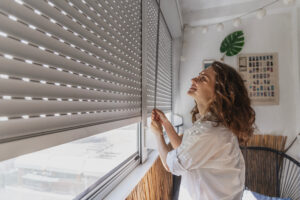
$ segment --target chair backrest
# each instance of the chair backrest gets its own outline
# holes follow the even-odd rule
[[[245,186],[252,191],[269,196],[275,197],[290,198],[294,200],[300,200],[300,163],[283,152],[274,149],[263,147],[241,147],[242,152],[247,159],[245,159],[246,169],[246,181]]]
[[[280,163],[276,160],[279,159],[277,154],[267,151],[257,151],[253,150],[249,151],[243,150],[243,153],[246,165],[246,175],[245,186],[254,191],[265,195],[272,196],[276,196],[279,192],[279,186],[277,186],[279,182],[278,173]],[[280,151],[283,151],[285,146],[287,136],[264,135],[254,134],[247,143],[247,147],[265,147],[273,149]]]

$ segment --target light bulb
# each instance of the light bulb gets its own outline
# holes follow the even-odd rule
[[[296,1],[294,0],[283,0],[283,3],[287,5],[290,4],[292,4]]]
[[[225,28],[224,27],[223,23],[218,23],[217,26],[217,31],[221,31]]]
[[[260,9],[257,11],[256,17],[259,19],[262,19],[266,14],[266,9],[264,8]]]
[[[235,27],[239,27],[241,24],[241,19],[240,18],[236,18],[235,20],[234,18],[233,25]]]
[[[207,26],[203,26],[202,29],[202,33],[205,34],[208,32],[208,27]]]

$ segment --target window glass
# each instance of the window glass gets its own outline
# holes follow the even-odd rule
[[[138,151],[137,124],[133,124],[128,126],[117,129],[68,143],[8,160],[4,161],[0,163],[0,199],[27,200],[61,200],[72,199],[133,154]]]

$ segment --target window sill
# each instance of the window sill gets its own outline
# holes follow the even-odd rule
[[[115,187],[104,199],[104,200],[108,200],[125,199],[128,197],[135,187],[140,181],[151,167],[159,155],[157,150],[153,150],[148,156],[149,156],[146,162],[142,164],[137,166],[132,172]]]

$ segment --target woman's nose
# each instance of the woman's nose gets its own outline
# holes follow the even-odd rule
[[[195,77],[191,79],[192,83],[196,83],[197,78]]]

